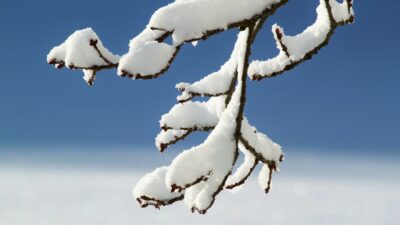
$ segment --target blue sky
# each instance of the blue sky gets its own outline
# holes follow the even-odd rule
[[[236,31],[232,30],[211,38],[195,47],[185,46],[169,71],[159,79],[148,81],[134,81],[118,77],[115,70],[106,71],[99,74],[94,87],[89,88],[81,78],[82,74],[77,71],[57,70],[46,64],[46,55],[52,47],[61,43],[75,30],[90,27],[94,29],[108,48],[115,53],[122,54],[127,51],[129,40],[143,29],[153,12],[170,1],[116,0],[111,3],[95,0],[59,2],[46,0],[38,1],[0,1],[0,146],[25,146],[50,145],[55,146],[72,145],[151,146],[159,129],[158,119],[175,104],[175,98],[178,94],[174,84],[182,81],[193,82],[214,71],[228,58],[234,43]],[[400,150],[400,125],[399,56],[400,46],[399,13],[400,1],[355,1],[355,8],[357,19],[355,24],[339,28],[333,37],[329,46],[325,48],[313,59],[278,78],[250,83],[246,113],[251,122],[284,147],[307,149],[340,149],[352,151],[393,152]],[[277,22],[284,27],[288,34],[296,34],[314,21],[316,1],[292,0],[268,21],[253,48],[252,59],[265,59],[277,54],[270,30],[271,25]],[[188,139],[187,144],[194,144],[199,138]]]

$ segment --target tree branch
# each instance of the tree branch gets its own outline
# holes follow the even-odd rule
[[[318,38],[307,40],[309,42],[315,41],[317,42],[313,48],[304,52],[302,57],[298,59],[299,52],[296,56],[291,53],[291,48],[284,41],[289,38],[293,39],[297,38],[302,40],[296,41],[292,40],[290,41],[297,44],[301,43],[308,32],[314,32],[312,26],[306,29],[303,33],[293,37],[289,37],[285,36],[282,28],[274,24],[274,30],[273,28],[274,35],[280,50],[280,54],[274,58],[264,62],[256,61],[252,62],[249,71],[250,79],[259,81],[265,78],[271,78],[282,74],[294,68],[298,65],[310,59],[319,52],[322,48],[328,44],[336,28],[339,26],[351,23],[355,20],[352,14],[352,0],[346,0],[348,8],[348,17],[338,22],[333,14],[331,4],[331,0],[322,0],[319,7],[323,7],[329,18],[328,25],[330,27],[323,40],[319,42]],[[317,21],[312,25],[315,26],[319,23],[324,23],[321,13],[324,12],[319,12],[317,19]],[[333,1],[337,4],[336,0]],[[307,45],[304,42],[303,45]],[[282,54],[284,54],[284,58]]]

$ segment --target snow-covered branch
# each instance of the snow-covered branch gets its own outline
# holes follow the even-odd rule
[[[239,143],[239,149],[244,156],[244,161],[232,175],[228,177],[225,186],[226,189],[232,189],[237,187],[245,183],[245,182],[250,176],[253,171],[257,165],[258,161],[254,155],[245,148],[242,143]]]
[[[168,114],[163,115],[160,121],[161,128],[165,130],[171,129],[180,130],[209,130],[213,128],[218,122],[219,118],[221,114],[225,109],[225,97],[223,96],[210,98],[207,102],[191,102],[180,103],[174,106]]]
[[[151,29],[148,26],[143,32],[130,41],[128,53],[122,56],[118,69],[118,75],[125,77],[126,76],[133,79],[151,79],[156,78],[167,71],[179,51],[181,44],[175,44],[171,45],[163,43],[164,39],[171,35],[171,32]]]
[[[216,0],[205,0],[183,1],[179,0],[161,8],[154,13],[148,25],[154,29],[162,30],[171,32],[174,43],[180,44],[181,43],[205,39],[210,36],[228,29],[240,27],[247,27],[252,25],[253,21],[273,13],[278,8],[287,2],[287,0]]]
[[[273,33],[280,53],[275,57],[266,61],[253,61],[250,65],[248,73],[252,80],[260,80],[264,78],[273,77],[292,69],[303,62],[312,58],[313,55],[317,54],[320,49],[327,45],[337,26],[354,22],[354,12],[352,8],[352,0],[346,0],[339,4],[336,0],[320,0],[320,4],[317,8],[317,18],[314,24],[310,26],[301,33],[295,36],[289,36],[285,35],[283,28],[275,24],[272,28]]]
[[[146,207],[152,205],[157,208],[168,205],[172,204],[175,202],[183,199],[183,193],[177,193],[171,192],[169,188],[166,186],[165,181],[166,174],[168,170],[168,167],[161,167],[152,172],[147,174],[143,177],[141,179],[134,189],[133,194],[141,206],[142,207]]]
[[[210,36],[232,28],[237,28],[239,33],[230,58],[216,71],[193,83],[180,83],[175,86],[182,93],[177,97],[178,102],[169,112],[163,115],[160,121],[161,132],[156,137],[156,147],[162,152],[171,145],[175,144],[197,131],[211,132],[204,142],[180,153],[169,166],[160,167],[142,178],[133,190],[133,195],[141,207],[152,206],[159,208],[182,200],[191,211],[203,214],[214,204],[217,195],[224,189],[232,189],[244,184],[260,163],[262,167],[258,179],[260,187],[266,192],[270,192],[273,172],[277,172],[284,157],[281,147],[251,125],[244,115],[244,109],[246,101],[247,77],[257,80],[278,75],[291,69],[309,59],[327,44],[337,26],[354,22],[353,0],[344,0],[341,4],[334,0],[320,0],[315,23],[296,36],[285,35],[283,28],[275,24],[272,29],[280,53],[275,58],[264,61],[255,61],[250,64],[249,60],[252,45],[265,22],[279,7],[285,5],[289,0],[176,0],[172,3],[161,8],[154,13],[145,29],[130,41],[128,52],[120,57],[107,50],[92,29],[88,28],[74,32],[65,42],[51,50],[47,57],[47,62],[58,68],[67,67],[71,69],[81,69],[84,73],[84,80],[91,86],[96,78],[96,73],[102,70],[116,68],[119,76],[135,79],[148,79],[157,78],[168,70],[184,44],[206,39]],[[240,153],[244,159],[241,165],[233,172]],[[195,101],[196,96],[209,97],[204,101]],[[172,43],[164,42],[168,37],[172,37]]]
[[[180,141],[184,139],[194,131],[192,130],[177,130],[170,129],[166,130],[163,130],[157,135],[156,140],[156,146],[160,152],[162,152],[171,145],[175,144]]]
[[[222,0],[216,1],[211,0],[201,1],[182,1],[178,0],[158,10],[152,17],[146,28],[137,36],[130,41],[128,52],[121,57],[114,55],[104,48],[100,40],[91,28],[76,31],[62,44],[52,49],[47,58],[47,62],[59,68],[66,66],[71,69],[83,69],[85,73],[84,79],[92,86],[96,72],[104,69],[117,68],[119,76],[135,79],[152,79],[158,77],[167,71],[174,60],[183,44],[199,40],[204,40],[213,35],[229,29],[248,26],[252,21],[265,17],[287,2],[287,0],[236,0],[226,1]],[[163,43],[164,40],[170,36],[174,39],[172,45]],[[99,41],[99,45],[91,45],[92,41]],[[232,6],[229,10],[227,6]]]
[[[87,84],[92,85],[97,71],[106,69],[117,68],[120,57],[117,55],[112,54],[109,50],[105,48],[95,32],[90,28],[76,31],[62,44],[53,48],[47,56],[47,62],[59,69],[63,68],[65,66],[71,69],[82,69],[84,72],[84,79],[89,83]]]

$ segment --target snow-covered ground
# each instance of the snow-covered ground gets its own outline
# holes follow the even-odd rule
[[[0,150],[0,225],[86,225],[181,224],[202,225],[207,224],[292,225],[397,225],[400,220],[400,166],[398,157],[365,157],[350,156],[343,153],[314,155],[310,153],[296,153],[292,151],[288,153],[279,173],[274,176],[272,192],[266,196],[259,188],[254,177],[236,194],[225,191],[219,195],[213,208],[204,216],[190,213],[182,203],[158,210],[151,208],[141,209],[131,195],[132,188],[143,174],[152,170],[156,165],[169,164],[175,152],[168,152],[161,156],[153,150],[146,154],[124,150],[81,150],[70,150],[44,151]]]

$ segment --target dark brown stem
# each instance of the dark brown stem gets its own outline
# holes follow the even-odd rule
[[[160,152],[164,152],[165,150],[166,149],[171,145],[175,144],[180,141],[183,140],[194,131],[192,130],[185,130],[185,133],[183,135],[179,136],[174,136],[174,140],[171,141],[166,143],[162,143],[158,146],[160,151]]]
[[[270,166],[272,165],[276,165],[276,163],[275,162],[271,160],[267,160],[261,153],[258,153],[254,147],[250,145],[250,143],[245,139],[241,135],[240,140],[241,142],[249,152],[253,154],[257,159],[259,161]]]
[[[210,131],[214,129],[215,127],[216,126],[202,127],[195,126],[193,127],[184,127],[176,128],[170,127],[164,124],[161,128],[161,129],[165,131],[173,129],[171,130],[182,130],[190,132],[197,131]]]
[[[272,175],[274,168],[276,171],[276,166],[274,165],[268,165],[269,170],[267,187],[265,188],[265,192],[268,194],[271,188],[272,179]]]
[[[289,54],[287,46],[285,44],[282,39],[283,38],[283,34],[279,28],[276,28],[275,31],[276,36],[280,46],[281,46],[283,52],[285,53],[286,57],[288,57],[290,60],[290,54]]]
[[[238,114],[236,118],[236,127],[234,136],[235,140],[235,144],[236,148],[234,154],[234,158],[232,164],[232,168],[226,176],[221,184],[218,189],[214,192],[212,196],[213,200],[208,208],[202,210],[194,208],[191,210],[197,211],[201,214],[205,214],[210,207],[212,206],[215,201],[215,198],[224,187],[227,179],[231,174],[234,166],[237,160],[239,154],[238,149],[238,145],[241,135],[241,131],[242,123],[244,115],[244,109],[246,101],[246,91],[247,73],[249,64],[249,60],[251,53],[251,47],[252,41],[257,34],[255,29],[257,20],[253,20],[247,27],[249,30],[248,36],[246,40],[246,46],[245,55],[243,61],[243,67],[241,73],[242,74],[238,74],[237,79],[237,86],[240,90],[240,101],[239,105]]]
[[[245,183],[245,182],[250,176],[258,164],[258,160],[255,160],[255,161],[250,169],[246,175],[247,176],[244,176],[241,180],[234,184],[229,185],[224,188],[229,189],[233,189]]]
[[[141,197],[136,199],[139,203],[142,208],[149,207],[147,206],[151,205],[158,209],[162,206],[170,205],[178,201],[183,200],[184,196],[183,194],[175,198],[163,200],[159,199],[152,198],[147,196],[141,196]]]
[[[99,49],[97,45],[98,44],[98,40],[92,39],[90,41],[90,46],[91,46],[95,49],[101,59],[102,58],[108,65],[117,67],[118,65],[118,63],[113,63],[108,60],[102,53]]]

